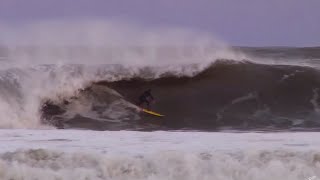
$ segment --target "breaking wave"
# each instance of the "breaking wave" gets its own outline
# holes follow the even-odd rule
[[[207,35],[200,35],[196,32],[177,29],[145,29],[137,26],[120,23],[99,21],[87,23],[71,22],[57,22],[33,24],[20,28],[2,27],[0,39],[4,43],[0,49],[1,62],[0,79],[0,128],[41,128],[47,125],[65,128],[76,128],[109,130],[132,129],[136,130],[175,129],[216,130],[220,128],[298,128],[318,128],[320,124],[318,120],[320,83],[317,62],[320,56],[317,48],[279,49],[231,48]],[[140,113],[135,105],[138,95],[147,88],[152,88],[157,101],[152,106],[153,110],[167,115],[161,119]]]
[[[147,79],[140,76],[114,81],[101,81],[93,82],[76,95],[59,104],[49,103],[45,109],[45,116],[62,118],[64,122],[72,126],[84,128],[91,125],[91,128],[110,129],[116,130],[120,129],[155,128],[209,130],[216,130],[223,127],[240,128],[246,129],[251,128],[279,128],[283,129],[298,128],[316,128],[320,125],[318,120],[320,75],[319,70],[308,67],[281,65],[265,65],[246,62],[240,62],[221,60],[210,65],[204,70],[193,76],[179,76],[166,73],[155,79]],[[138,113],[134,105],[142,91],[149,88],[153,89],[153,93],[157,101],[151,106],[155,111],[163,113],[167,116],[161,119]]]

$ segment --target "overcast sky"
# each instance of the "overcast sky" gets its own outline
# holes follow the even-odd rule
[[[258,46],[271,46],[275,45],[294,46],[320,46],[320,0],[0,0],[0,23],[26,23],[36,20],[61,19],[102,18],[108,18],[119,19],[142,24],[146,26],[169,26],[189,28],[211,33],[217,36],[233,45]]]

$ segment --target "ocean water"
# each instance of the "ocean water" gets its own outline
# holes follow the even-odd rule
[[[242,179],[274,179],[315,180],[320,178],[320,141],[316,138],[319,134],[320,47],[295,48],[291,47],[232,47],[207,34],[178,28],[147,29],[135,25],[116,22],[69,22],[56,21],[29,24],[19,27],[1,25],[0,34],[0,180],[67,179],[120,179],[215,179],[219,180]],[[151,88],[156,101],[151,105],[154,111],[164,114],[164,118],[155,117],[142,113],[136,105],[138,96],[145,90]]]

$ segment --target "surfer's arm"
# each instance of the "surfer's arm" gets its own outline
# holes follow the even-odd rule
[[[154,102],[154,97],[150,94],[150,96],[149,96],[152,102],[153,100]]]

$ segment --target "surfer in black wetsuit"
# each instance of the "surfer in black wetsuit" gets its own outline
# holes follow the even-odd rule
[[[154,99],[154,98],[151,93],[151,89],[149,89],[144,92],[143,93],[139,98],[138,106],[142,107],[145,102],[146,104],[148,109],[150,109],[150,104]]]

